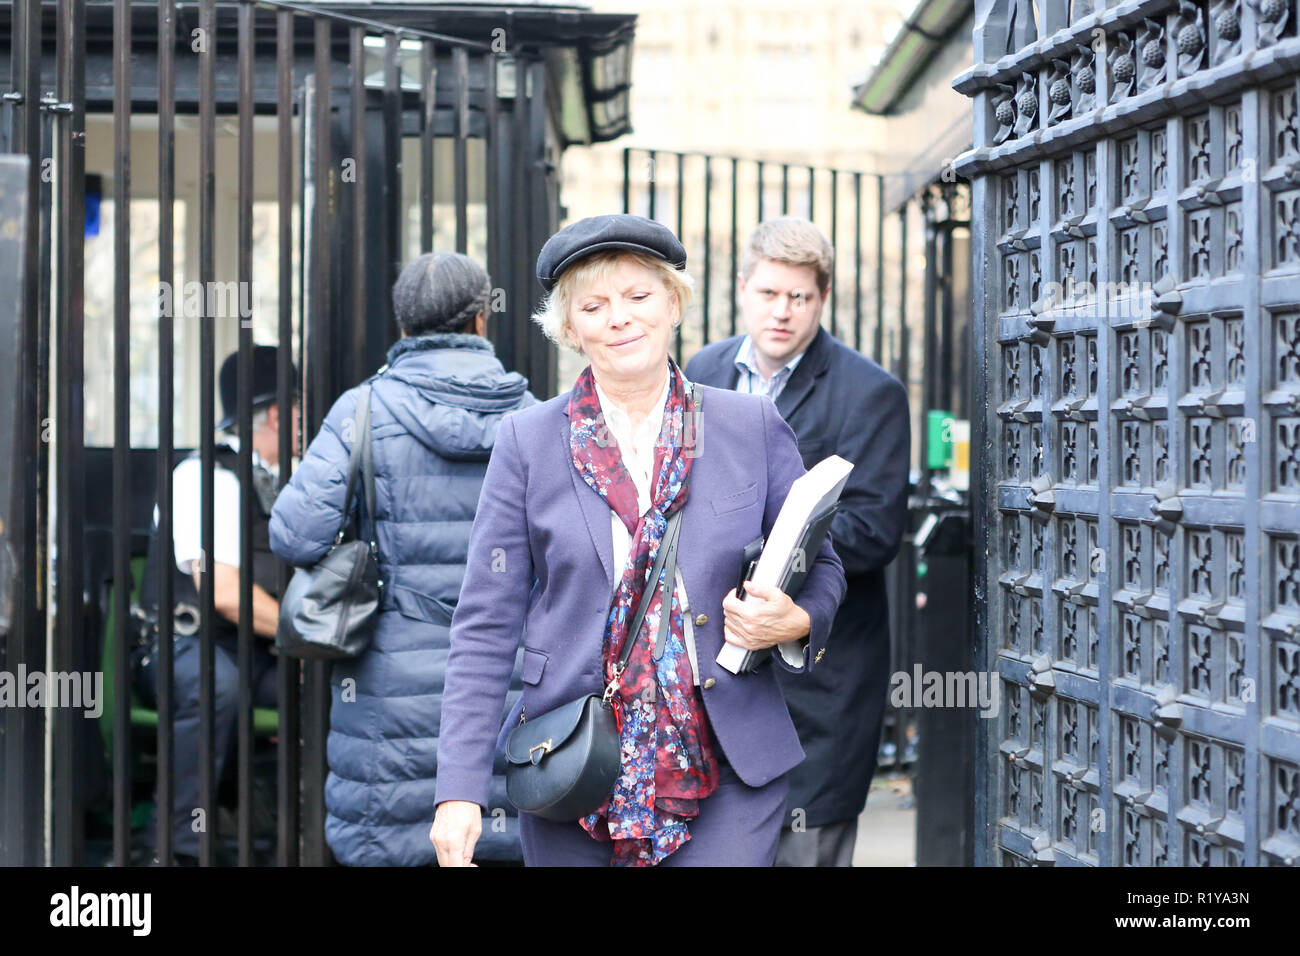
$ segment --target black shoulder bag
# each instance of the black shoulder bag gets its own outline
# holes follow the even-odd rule
[[[523,722],[511,731],[506,740],[506,779],[508,796],[517,809],[556,821],[574,821],[598,809],[610,794],[620,770],[620,742],[612,702],[655,589],[663,592],[662,609],[653,653],[656,660],[662,656],[669,627],[672,592],[675,586],[678,535],[684,507],[670,516],[649,580],[657,582],[662,568],[667,567],[661,587],[644,589],[635,615],[628,629],[614,676],[602,694],[590,693],[553,709],[531,721]]]
[[[369,644],[373,620],[381,599],[375,520],[375,492],[370,414],[371,386],[361,389],[356,412],[356,434],[349,460],[348,483],[341,524],[331,548],[313,567],[297,569],[281,598],[276,643],[281,653],[297,658],[327,660],[357,658]],[[358,537],[345,542],[358,471],[362,477],[365,511],[371,530],[367,539],[363,522],[358,521]]]

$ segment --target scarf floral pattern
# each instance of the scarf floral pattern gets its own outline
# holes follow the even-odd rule
[[[652,647],[658,626],[663,595],[655,592],[613,699],[621,746],[621,771],[610,796],[599,809],[578,821],[596,840],[613,841],[612,866],[654,866],[690,840],[688,822],[698,815],[698,803],[718,789],[719,768],[711,735],[684,642],[682,608],[673,587],[669,631],[661,660],[653,660]],[[628,627],[645,587],[657,588],[660,582],[647,582],[670,515],[686,505],[691,456],[683,452],[683,424],[691,410],[681,369],[669,358],[670,384],[651,477],[651,505],[644,516],[638,514],[638,494],[618,447],[606,428],[590,366],[579,375],[569,402],[571,452],[574,465],[584,481],[606,501],[629,531],[633,542],[604,626],[603,662],[606,682],[612,680]]]

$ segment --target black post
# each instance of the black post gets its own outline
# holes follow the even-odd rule
[[[931,470],[928,465],[929,443],[928,413],[937,407],[936,383],[939,360],[938,347],[938,295],[937,230],[933,220],[934,212],[932,197],[924,192],[920,200],[923,217],[925,245],[922,381],[922,398],[920,440],[920,479],[919,494],[922,499],[927,499],[931,491]]]
[[[314,192],[310,277],[311,298],[308,322],[309,351],[307,381],[313,385],[313,402],[309,418],[309,434],[318,429],[339,384],[331,374],[330,354],[333,310],[331,297],[332,255],[331,223],[327,198],[333,179],[331,100],[331,21],[325,17],[314,18],[315,38],[313,129],[307,140],[314,148],[311,160]],[[302,829],[302,864],[308,866],[325,866],[327,850],[324,839],[324,785],[327,769],[323,731],[328,725],[328,665],[312,660],[306,663],[303,688]],[[386,47],[384,101],[386,155],[391,156],[389,136],[392,93],[391,47]],[[390,224],[396,201],[390,197],[387,203]],[[391,260],[391,243],[385,250]]]
[[[968,706],[916,708],[917,756],[913,777],[916,811],[916,866],[968,866],[973,864],[974,822],[974,756],[976,744],[976,720],[995,718],[984,713],[968,699]],[[914,592],[926,594],[925,606],[916,613],[916,659],[924,673],[974,674],[974,653],[968,601],[943,599],[948,595],[968,594],[970,561],[968,507],[958,505],[933,511],[937,522],[918,555],[925,566],[924,576],[918,578]]]
[[[385,38],[383,65],[383,135],[385,163],[382,172],[385,181],[387,222],[385,250],[388,267],[384,284],[387,289],[396,281],[401,269],[402,251],[399,244],[400,233],[399,224],[402,213],[401,146],[401,94],[398,58],[401,36],[390,32]],[[327,47],[323,76],[318,44],[317,63],[318,81],[317,94],[325,96],[328,103],[330,73]],[[329,151],[333,133],[330,114],[327,110],[321,117],[321,124],[318,130],[318,147]],[[345,385],[341,382],[332,382],[334,395]],[[322,314],[331,316],[330,328],[334,327],[332,309]],[[318,16],[318,22],[324,20],[328,26],[328,19]],[[328,213],[328,206],[321,214]]]
[[[0,665],[9,672],[44,669],[44,637],[37,592],[37,576],[20,571],[37,565],[39,524],[36,519],[38,418],[26,412],[37,405],[36,344],[39,310],[30,273],[38,231],[26,230],[0,236],[0,301],[21,303],[12,323],[0,337],[0,377],[15,384],[0,401],[0,493]],[[44,829],[43,787],[44,715],[39,708],[9,707],[0,710],[0,866],[31,866],[43,864],[42,836]],[[0,215],[8,222],[30,222],[39,196],[32,188],[32,171],[40,168],[28,155],[0,156]],[[26,152],[27,125],[21,122],[19,142]]]
[[[436,99],[436,48],[430,39],[422,42],[422,72],[423,120],[420,139],[421,153],[421,164],[419,185],[421,254],[433,252],[433,213],[435,194],[434,167],[435,160],[434,153],[437,97]],[[361,146],[353,148],[361,151]]]
[[[130,845],[131,769],[129,655],[132,642],[129,638],[129,608],[131,592],[130,545],[130,319],[130,63],[131,20],[129,0],[113,0],[114,153],[114,309],[113,364],[114,444],[112,456],[112,520],[114,648],[113,849],[114,866],[128,866]]]
[[[159,423],[156,485],[159,517],[157,534],[165,549],[173,543],[174,371],[174,305],[177,299],[174,288],[175,111],[175,0],[160,0],[157,45],[158,49],[159,197],[159,282],[172,291],[173,309],[159,311]],[[170,865],[173,850],[174,734],[173,615],[165,610],[158,615],[157,704],[158,721],[155,855],[165,865]],[[174,604],[172,561],[156,562],[158,608],[170,610]]]
[[[875,284],[876,326],[874,349],[874,356],[879,364],[887,368],[888,364],[884,349],[884,292],[885,274],[884,251],[884,223],[885,219],[884,180],[883,175],[877,175],[876,248],[876,280]],[[857,184],[860,205],[860,175]]]
[[[56,59],[57,100],[67,108],[59,111],[57,156],[59,213],[58,234],[65,239],[56,274],[57,304],[55,335],[59,344],[55,383],[58,413],[56,465],[57,562],[55,573],[57,613],[52,670],[80,673],[86,666],[83,642],[83,571],[81,563],[85,504],[83,400],[84,361],[85,57],[85,0],[62,0],[58,5]],[[64,708],[53,710],[53,865],[79,865],[83,862],[84,834],[83,714]]]
[[[5,670],[16,673],[20,666],[32,671],[45,670],[44,603],[37,576],[20,571],[43,565],[46,528],[40,492],[46,448],[41,439],[42,376],[38,369],[41,339],[48,336],[48,325],[43,323],[40,243],[42,212],[40,77],[42,34],[41,0],[14,0],[13,7],[14,41],[11,46],[11,85],[17,95],[9,143],[17,157],[0,157],[6,221],[22,223],[18,237],[0,237],[0,292],[5,302],[18,302],[13,331],[0,337],[0,373],[10,372],[12,406],[0,402],[0,456],[6,463],[0,470],[0,610],[11,607],[11,617],[0,620],[0,652]],[[35,708],[4,708],[0,718],[0,865],[39,865],[44,862],[44,715]]]
[[[499,302],[498,291],[503,288],[503,273],[506,267],[506,250],[498,225],[497,211],[500,205],[500,167],[497,154],[502,147],[498,127],[499,108],[497,90],[497,56],[491,52],[480,56],[485,80],[485,148],[484,152],[486,164],[485,179],[485,204],[487,231],[488,270],[493,282],[493,292],[487,316],[490,323],[493,314],[492,308]]]
[[[728,276],[730,311],[729,336],[737,335],[737,306],[736,279],[738,272],[738,245],[737,228],[738,206],[738,159],[733,157],[731,161],[730,229],[730,271]]]
[[[346,188],[345,195],[351,199],[352,235],[356,238],[351,244],[351,309],[352,321],[347,324],[351,333],[351,381],[359,381],[367,375],[370,324],[362,319],[369,314],[367,278],[367,202],[366,111],[364,27],[354,26],[350,28],[351,120],[351,139],[350,158],[355,164],[350,182],[342,181]],[[423,177],[420,184],[421,216],[421,233],[425,232],[424,202],[427,197]],[[422,250],[428,250],[428,245],[422,245]]]
[[[654,219],[656,215],[657,201],[657,151],[651,149],[648,154],[648,207],[647,218]]]
[[[300,812],[300,693],[302,669],[300,663],[281,654],[277,662],[277,684],[279,695],[279,722],[277,744],[277,861],[280,866],[297,866],[300,858],[299,830]],[[293,330],[292,265],[293,168],[291,162],[281,161],[277,171],[279,279],[279,343],[277,377],[277,407],[287,410],[294,387],[291,351]],[[277,110],[278,146],[282,156],[291,156],[294,135],[293,108],[293,40],[294,14],[286,9],[277,12]],[[291,419],[281,416],[279,488],[288,483],[292,469]],[[289,569],[281,562],[279,584],[282,595],[289,579]],[[299,408],[300,430],[305,433],[301,417],[304,409]],[[306,128],[300,117],[298,128],[300,133]]]
[[[468,250],[468,142],[469,134],[468,101],[469,93],[468,54],[465,48],[458,46],[453,51],[453,70],[455,81],[454,174],[456,229],[456,251],[464,255]],[[393,228],[398,228],[395,220]]]
[[[905,203],[898,211],[900,232],[899,291],[899,365],[895,375],[910,392],[910,334],[907,318],[907,253],[909,204]]]
[[[625,147],[622,154],[623,170],[623,213],[629,214],[631,210],[630,203],[631,177],[630,179],[631,170],[630,165],[631,147]]]
[[[682,242],[686,242],[684,230],[684,165],[685,153],[678,151],[676,155],[676,177],[675,190],[676,234]],[[675,343],[675,360],[680,367],[683,363],[683,342],[685,335],[685,313],[681,317]]]
[[[704,200],[703,251],[704,260],[703,269],[702,336],[701,347],[710,343],[710,310],[712,261],[711,232],[712,178],[711,156],[706,154],[704,158]]]
[[[214,591],[212,585],[212,560],[214,536],[214,435],[215,419],[213,403],[215,347],[214,324],[206,302],[200,322],[200,448],[201,468],[200,521],[201,532],[200,589],[199,808],[180,808],[182,813],[198,813],[202,827],[199,843],[200,865],[211,866],[214,861],[213,834],[216,826],[215,725]],[[200,0],[200,28],[204,43],[200,53],[199,276],[202,289],[210,289],[215,278],[214,213],[215,209],[215,79],[216,13],[215,0]]]
[[[854,224],[855,246],[854,291],[855,306],[854,319],[854,349],[861,351],[863,308],[862,301],[862,253],[861,249],[862,217],[862,194],[861,190],[862,176],[861,172],[854,172],[854,200],[855,220]],[[874,356],[879,362],[879,352]],[[877,276],[877,286],[881,277]]]
[[[238,8],[238,126],[237,263],[239,296],[237,429],[240,437],[237,466],[240,488],[240,582],[237,663],[239,686],[237,697],[237,837],[239,866],[252,865],[253,688],[252,684],[253,628],[253,529],[255,501],[252,471],[252,449],[253,345],[251,319],[244,318],[242,306],[246,294],[251,303],[252,271],[253,133],[253,6],[246,1]]]
[[[830,240],[833,250],[837,250],[838,229],[838,170],[832,169],[830,173],[830,207],[831,213]],[[830,278],[830,333],[838,338],[837,298],[838,276],[840,257],[836,251],[832,264],[832,270]],[[855,246],[855,273],[860,259],[860,248]],[[812,192],[814,183],[812,166],[809,170],[810,193]],[[813,204],[810,198],[810,219]]]

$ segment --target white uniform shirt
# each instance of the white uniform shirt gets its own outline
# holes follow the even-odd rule
[[[173,537],[175,563],[182,572],[190,573],[190,563],[201,557],[201,489],[202,461],[196,457],[182,460],[173,470]],[[240,484],[237,474],[220,467],[213,467],[214,536],[212,561],[239,568],[240,564]],[[216,444],[228,444],[236,453],[239,449],[239,438],[230,434],[216,439]],[[254,448],[251,456],[255,465],[260,463],[274,474],[277,470],[267,465]],[[155,525],[159,519],[159,512],[156,504],[153,513]]]
[[[663,389],[652,411],[637,429],[633,429],[627,415],[612,402],[597,383],[595,387],[608,433],[617,441],[624,463],[637,489],[639,515],[644,515],[651,506],[650,490],[651,474],[655,459],[655,448],[662,426],[671,377],[666,369]],[[683,637],[694,676],[694,683],[699,685],[700,679],[690,608],[679,567],[675,577],[675,591],[683,613]],[[618,566],[617,573],[620,577],[630,557],[632,538],[617,513],[611,510],[611,531],[614,559]],[[802,667],[803,651],[795,642],[777,645],[783,657],[792,667]],[[657,634],[658,620],[647,611],[646,620],[651,636]]]

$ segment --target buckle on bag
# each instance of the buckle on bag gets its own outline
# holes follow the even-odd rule
[[[602,701],[608,703],[612,698],[617,689],[619,688],[621,675],[626,666],[620,663],[615,666],[613,677],[607,686],[602,696]]]
[[[549,738],[540,743],[530,747],[528,753],[530,762],[535,765],[539,764],[542,757],[553,749],[553,738]],[[534,753],[540,750],[541,754]]]

